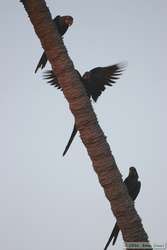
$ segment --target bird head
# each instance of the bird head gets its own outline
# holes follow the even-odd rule
[[[63,19],[64,23],[68,26],[71,26],[73,23],[73,17],[69,16],[63,16],[64,21]]]
[[[130,167],[129,170],[129,175],[134,177],[138,178],[138,174],[136,169],[134,168],[136,167]]]

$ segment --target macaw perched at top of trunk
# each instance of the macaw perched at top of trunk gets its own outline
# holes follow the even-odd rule
[[[69,27],[70,26],[71,26],[73,22],[73,18],[70,16],[56,16],[53,20],[54,25],[57,29],[60,35],[63,36],[66,32]],[[47,57],[45,52],[44,51],[35,70],[35,74],[37,72],[39,68],[43,69],[45,66],[47,62]]]

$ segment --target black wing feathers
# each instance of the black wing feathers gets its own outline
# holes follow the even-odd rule
[[[56,87],[61,90],[62,90],[62,89],[59,83],[58,84],[58,79],[57,78],[53,72],[52,70],[47,70],[49,71],[45,71],[45,73],[43,75],[44,79],[46,79],[48,84],[52,85],[52,86]]]
[[[140,191],[141,186],[141,182],[137,180],[134,179],[134,180],[128,177],[127,177],[124,182],[127,187],[129,195],[132,199],[134,201],[138,195]]]
[[[44,72],[43,77],[47,82],[49,84],[53,86],[58,88],[58,89],[62,90],[61,86],[60,85],[56,76],[52,70],[48,70]],[[76,74],[77,73],[79,77],[81,82],[82,82],[82,78],[79,72],[79,71],[76,70]]]
[[[87,83],[89,89],[90,89],[93,100],[96,102],[98,98],[105,89],[105,86],[113,86],[114,83],[115,85],[116,80],[119,79],[122,73],[125,68],[126,64],[120,63],[121,64],[117,64],[110,66],[104,67],[100,67],[92,69],[89,73],[90,73],[89,83]]]

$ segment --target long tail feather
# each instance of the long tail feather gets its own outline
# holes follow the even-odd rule
[[[117,239],[119,233],[119,229],[118,224],[114,234],[114,238],[112,244],[113,245],[114,245]]]
[[[104,250],[108,250],[107,249],[110,244],[113,238],[112,246],[113,245],[114,245],[118,236],[119,232],[119,228],[117,223],[116,223],[110,236],[109,239],[106,244]]]
[[[45,66],[47,62],[47,57],[44,51],[43,53],[36,68],[35,70],[35,74],[37,72],[39,68],[43,69]]]
[[[66,154],[75,136],[77,132],[77,129],[75,123],[73,129],[73,130],[71,134],[70,138],[66,147],[63,153],[63,156]]]

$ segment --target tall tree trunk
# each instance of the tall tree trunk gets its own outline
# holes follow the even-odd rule
[[[77,127],[80,133],[81,138],[85,146],[93,164],[94,169],[98,176],[100,184],[104,189],[105,194],[111,205],[112,210],[116,218],[123,235],[124,242],[148,242],[148,237],[142,225],[141,220],[134,207],[134,204],[129,196],[126,188],[122,181],[121,175],[117,167],[116,163],[106,139],[106,138],[98,123],[91,104],[86,94],[85,90],[76,73],[72,62],[68,55],[67,51],[60,36],[53,26],[51,16],[44,0],[21,0],[29,16],[35,31],[40,40],[43,47],[62,88],[65,96],[69,103],[70,109],[74,116]]]

